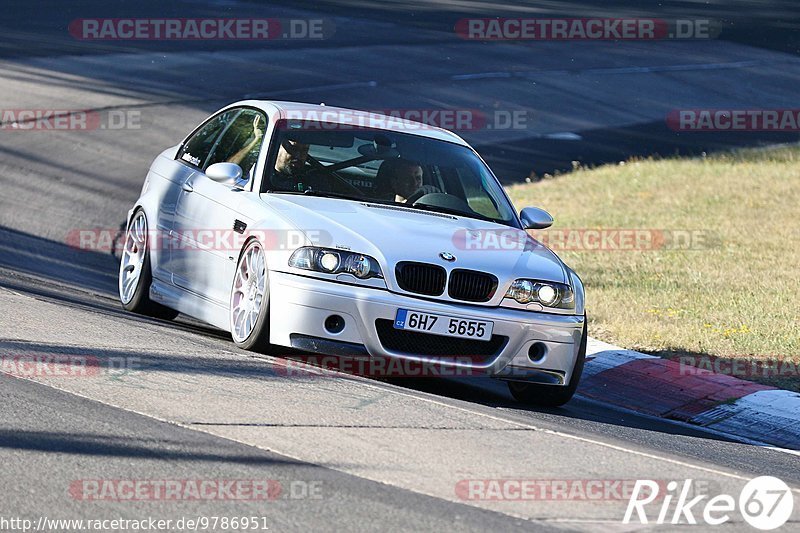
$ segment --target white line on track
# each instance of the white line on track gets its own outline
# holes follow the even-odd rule
[[[524,78],[544,75],[575,74],[627,74],[690,71],[703,71],[747,68],[785,62],[797,64],[797,59],[789,58],[784,60],[776,61],[750,60],[742,61],[688,64],[615,67],[581,68],[569,69],[551,69],[515,71],[492,71],[451,75],[450,79],[456,81],[464,81],[486,79],[502,79],[516,77]]]
[[[450,404],[437,400],[396,390],[390,390],[396,394],[401,395],[469,413],[535,431],[604,447],[625,453],[656,460],[713,474],[749,482],[751,478],[728,472],[698,465],[679,460],[662,457],[652,454],[597,440],[539,427],[532,424],[520,422]],[[791,488],[793,492],[800,494],[800,488]],[[377,386],[365,382],[365,386],[380,388]],[[697,429],[704,429],[697,426]]]
[[[295,89],[279,90],[268,92],[249,93],[243,96],[242,99],[254,99],[269,98],[275,95],[287,95],[311,93],[328,90],[339,90],[378,87],[378,81],[366,81],[364,82],[356,82],[335,84],[312,86],[314,87],[304,87]]]
[[[493,415],[464,407],[450,404],[427,396],[427,393],[413,393],[372,383],[370,380],[348,374],[303,364],[317,370],[322,374],[333,374],[347,378],[352,378],[366,386],[415,399],[477,415],[523,428],[606,447],[618,451],[661,461],[749,482],[751,478],[678,460],[659,456],[588,438],[539,427],[535,425]],[[713,430],[708,428],[670,420],[669,422],[685,427],[733,439],[741,439],[742,443],[799,456],[800,452],[767,445],[763,443]],[[635,415],[648,417],[654,420],[664,421],[664,419],[643,414],[634,411],[614,406],[613,408],[628,412]],[[254,358],[271,360],[272,364],[283,365],[283,360],[257,355],[253,355]],[[602,402],[581,397],[582,400],[604,405]],[[800,489],[792,488],[794,492],[800,494]]]
[[[371,383],[368,379],[308,365],[319,373],[357,381],[368,387],[483,417],[525,429],[608,448],[621,452],[725,477],[749,482],[751,478],[674,459],[667,458],[596,440],[548,429],[498,416],[451,404],[428,397],[426,393],[412,393],[392,387]],[[84,394],[47,383],[23,377],[16,377],[65,392],[69,394],[180,427],[204,433],[233,442],[273,453],[305,463],[311,464],[392,487],[399,488],[440,500],[470,505],[468,503],[443,497],[442,495],[416,487],[409,488],[375,476],[367,476],[345,471],[330,465],[314,462],[303,456],[293,454],[291,450],[281,450],[258,444],[246,442],[214,432],[214,425],[202,426],[170,419],[100,400]],[[561,518],[534,518],[507,510],[486,510],[490,512],[494,512],[536,523],[560,522],[565,523],[611,523],[618,524],[614,521]],[[270,361],[274,364],[286,364],[285,360],[268,356],[235,353],[235,355]],[[800,494],[800,489],[790,488],[794,492]],[[235,352],[225,352],[231,355]]]

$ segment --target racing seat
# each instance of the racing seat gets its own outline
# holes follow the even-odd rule
[[[394,172],[393,165],[390,160],[386,160],[381,163],[374,179],[374,189],[372,194],[374,198],[389,201],[394,201],[396,195],[391,184],[392,173]]]

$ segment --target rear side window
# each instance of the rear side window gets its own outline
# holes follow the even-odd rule
[[[222,113],[212,118],[208,121],[185,142],[183,147],[177,158],[196,167],[203,169],[209,157],[220,137],[227,127],[235,118],[239,114],[241,110],[237,109],[233,109]]]

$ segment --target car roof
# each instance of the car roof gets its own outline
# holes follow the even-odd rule
[[[247,100],[234,103],[226,107],[249,106],[259,108],[270,114],[277,110],[280,119],[293,119],[342,124],[399,132],[456,143],[461,145],[469,146],[462,138],[449,130],[398,117],[378,113],[317,104],[283,101],[259,100]]]

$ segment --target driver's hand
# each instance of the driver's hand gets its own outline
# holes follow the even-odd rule
[[[254,140],[259,140],[264,136],[264,131],[261,127],[260,123],[261,121],[261,116],[257,114],[253,121],[253,132]]]

